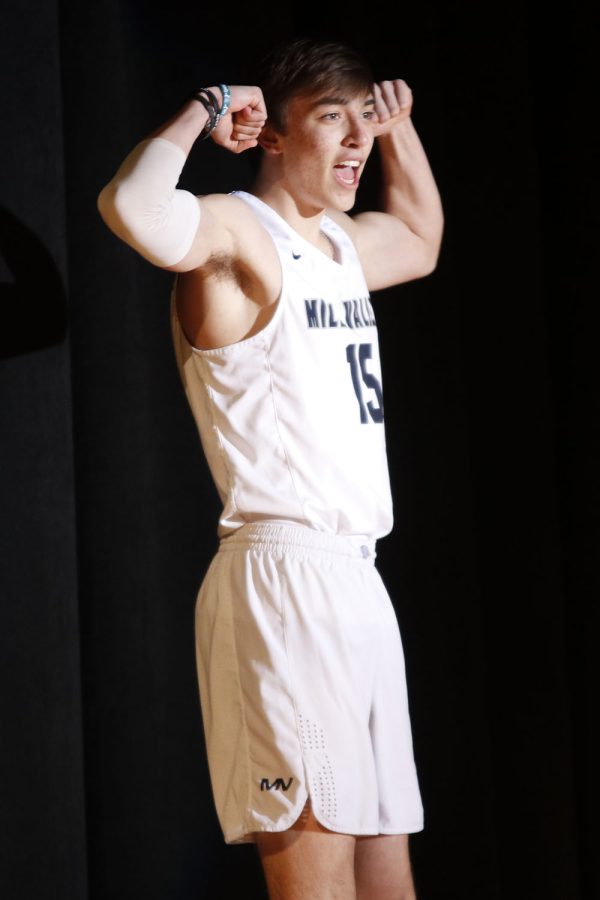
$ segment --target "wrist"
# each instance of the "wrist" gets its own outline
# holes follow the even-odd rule
[[[208,90],[210,90],[217,98],[221,108],[223,105],[223,95],[221,87],[218,85],[212,85],[214,86],[209,86]]]
[[[409,115],[400,121],[390,125],[386,129],[384,123],[384,129],[377,137],[378,142],[382,145],[391,145],[404,139],[407,139],[415,133],[414,125],[410,117]]]
[[[210,136],[218,126],[222,118],[226,115],[229,110],[231,97],[231,92],[228,85],[222,84],[211,88],[204,87],[194,92],[190,99],[198,102],[205,110],[207,114],[207,120],[204,127],[198,136],[201,141]]]
[[[182,108],[182,114],[181,118],[187,122],[192,126],[196,126],[199,134],[209,120],[209,114],[202,104],[193,99],[189,99]]]

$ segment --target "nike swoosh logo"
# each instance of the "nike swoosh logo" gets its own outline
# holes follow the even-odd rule
[[[297,259],[301,258],[301,254],[295,254],[292,250],[292,254],[293,258],[297,260]]]

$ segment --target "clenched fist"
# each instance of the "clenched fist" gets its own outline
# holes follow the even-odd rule
[[[412,111],[413,98],[411,89],[403,79],[396,79],[391,81],[387,80],[373,85],[377,121],[372,125],[375,136],[386,134],[397,124],[410,116]]]
[[[257,145],[257,139],[266,121],[267,113],[263,96],[261,89],[256,86],[230,86],[231,93],[229,110],[211,134],[212,139],[218,144],[236,153],[240,153]],[[220,88],[216,87],[210,88],[217,96],[221,96]]]

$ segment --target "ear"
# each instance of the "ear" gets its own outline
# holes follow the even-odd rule
[[[271,126],[267,122],[258,136],[258,143],[267,153],[274,154],[280,154],[282,151],[282,146],[281,135]]]

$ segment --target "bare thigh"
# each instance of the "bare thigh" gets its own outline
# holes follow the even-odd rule
[[[354,853],[356,838],[351,835],[334,833],[322,827],[316,820],[308,802],[299,820],[288,830],[280,832],[259,832],[254,836],[265,874],[270,900],[344,900],[357,900],[354,878]]]
[[[416,900],[416,896],[412,874],[409,853],[408,834],[394,835],[361,836],[356,839],[355,856],[355,879],[357,900]]]

